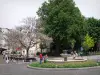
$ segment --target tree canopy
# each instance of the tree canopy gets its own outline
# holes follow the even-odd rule
[[[80,37],[83,32],[84,25],[84,21],[85,22],[83,17],[78,7],[76,7],[75,2],[72,0],[49,0],[48,2],[44,2],[40,8],[39,9],[37,13],[40,18],[41,18],[44,30],[44,33],[49,36],[52,37],[57,46],[59,46],[56,44],[61,43],[66,41],[64,40],[67,40],[66,43],[68,40],[69,38],[76,39],[74,40],[79,40],[78,37]]]
[[[92,17],[93,18],[89,18],[86,20],[88,27],[88,31],[89,35],[93,37],[96,43],[97,42],[100,40],[100,20],[96,19]]]

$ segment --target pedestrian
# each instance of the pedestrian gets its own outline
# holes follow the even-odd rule
[[[4,60],[5,58],[5,51],[2,52],[3,58]]]
[[[83,52],[80,52],[80,55],[83,59]]]
[[[77,56],[78,58],[78,55],[76,51],[74,51],[73,58],[74,60]]]
[[[46,63],[48,58],[47,53],[44,57],[44,63]]]
[[[23,58],[23,62],[25,62],[26,58],[26,54],[24,50],[22,54]]]
[[[39,56],[40,58],[40,64],[42,64],[43,57],[41,52]]]
[[[7,53],[5,56],[6,63],[9,63],[9,59]]]
[[[83,47],[81,47],[80,50],[83,51]]]
[[[83,49],[84,51],[83,47],[80,48],[81,52],[80,50],[80,55],[82,58],[83,54]]]

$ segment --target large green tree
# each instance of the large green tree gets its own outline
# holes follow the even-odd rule
[[[93,18],[87,18],[86,20],[88,28],[88,32],[90,36],[94,38],[95,44],[93,48],[95,50],[99,50],[99,44],[98,46],[100,39],[100,20],[98,19],[96,19],[92,17]]]
[[[93,18],[89,18],[85,21],[87,21],[88,29],[89,36],[90,34],[95,40],[95,42],[98,42],[100,39],[100,20],[96,19],[92,17]]]
[[[81,31],[83,34],[83,31],[82,31],[84,27],[84,19],[82,15],[81,14],[80,10],[79,10],[77,6],[76,8],[75,2],[72,0],[48,0],[48,2],[44,2],[40,8],[39,9],[37,13],[39,17],[42,21],[42,24],[44,29],[44,33],[51,37],[52,37],[53,41],[54,43],[55,41],[56,52],[55,50],[56,54],[59,54],[60,48],[61,50],[61,45],[67,45],[66,42],[70,39],[68,38],[74,39],[79,41],[78,37],[79,38],[81,34]]]

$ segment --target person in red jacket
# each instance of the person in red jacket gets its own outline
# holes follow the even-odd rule
[[[39,56],[40,58],[40,64],[42,64],[43,57],[41,52]]]

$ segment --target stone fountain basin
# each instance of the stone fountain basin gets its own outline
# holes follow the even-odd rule
[[[87,61],[87,58],[83,57],[85,58],[80,57],[76,57],[74,60],[72,56],[71,58],[69,55],[67,62],[66,60],[65,62],[63,58],[65,57],[58,58],[60,59],[56,58],[48,59],[48,61],[53,62],[61,63],[68,62],[82,62]]]
[[[55,62],[59,63],[70,62],[83,62],[88,60],[86,59],[78,59],[80,60],[77,59],[73,60],[71,59],[66,61],[62,60],[47,60],[50,62]]]
[[[70,54],[59,54],[63,57],[70,57],[72,55]]]

